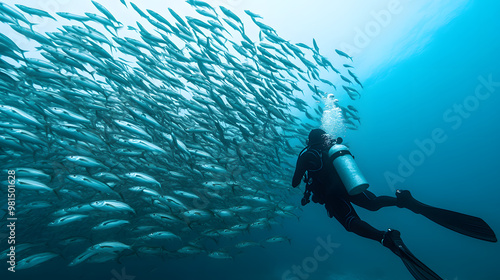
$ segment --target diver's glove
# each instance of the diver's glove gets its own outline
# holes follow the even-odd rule
[[[309,199],[304,197],[304,198],[301,199],[301,205],[303,206],[307,205],[310,201]]]

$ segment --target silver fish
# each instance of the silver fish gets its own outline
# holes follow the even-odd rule
[[[140,183],[145,183],[154,184],[161,188],[161,184],[153,177],[147,174],[139,172],[130,172],[123,175],[127,178]]]
[[[113,228],[122,226],[126,224],[130,224],[130,222],[126,220],[112,219],[103,222],[93,227],[92,230],[96,230],[98,231],[105,230]]]
[[[217,259],[233,259],[233,258],[229,253],[222,251],[213,251],[208,254],[209,257]]]
[[[73,223],[77,221],[79,221],[87,217],[88,217],[88,215],[78,214],[72,214],[70,215],[69,215],[58,218],[50,223],[49,224],[48,226],[51,226],[56,227],[65,225],[69,223]]]
[[[98,191],[105,193],[114,193],[114,191],[106,184],[97,180],[84,175],[68,175],[67,178],[76,183],[83,186],[92,188]]]
[[[36,254],[20,260],[17,264],[15,268],[15,269],[20,270],[21,270],[33,267],[45,262],[46,262],[60,255],[50,252],[44,252],[46,253],[42,253]]]
[[[95,201],[91,203],[90,202],[90,206],[101,211],[107,212],[111,212],[115,211],[120,212],[130,212],[134,214],[135,214],[135,210],[132,208],[127,204],[123,202],[114,200],[104,200],[100,201]]]
[[[107,168],[106,166],[94,159],[89,157],[81,156],[66,156],[66,159],[78,165],[80,165],[86,167],[98,167]]]
[[[29,114],[17,108],[11,106],[5,105],[0,105],[0,111],[7,115],[27,124],[32,125],[39,127],[43,127],[43,126],[39,121]]]

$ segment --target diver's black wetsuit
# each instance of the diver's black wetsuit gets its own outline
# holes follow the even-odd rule
[[[352,206],[351,203],[372,211],[388,206],[395,206],[408,209],[415,213],[420,214],[437,223],[447,228],[462,234],[479,239],[492,242],[497,242],[496,235],[486,222],[480,218],[427,205],[414,199],[408,190],[396,190],[396,197],[382,196],[378,197],[368,191],[353,196],[349,195],[338,173],[328,155],[329,150],[335,143],[342,144],[342,138],[334,139],[322,129],[313,129],[309,134],[307,141],[308,146],[301,153],[298,158],[295,172],[293,177],[292,186],[297,187],[307,171],[307,183],[305,196],[302,201],[302,205],[306,205],[311,191],[313,195],[312,200],[317,203],[324,204],[329,216],[334,217],[344,226],[347,231],[353,232],[360,236],[378,241],[398,256],[416,280],[443,280],[441,277],[415,257],[402,241],[400,232],[390,228],[386,231],[380,231],[361,220]]]
[[[366,191],[358,195],[350,196],[347,192],[340,178],[331,161],[326,160],[328,156],[327,151],[331,146],[322,150],[322,144],[312,146],[299,156],[292,182],[292,187],[297,187],[300,183],[306,171],[312,181],[309,182],[311,190],[313,194],[312,200],[317,203],[324,204],[329,216],[334,217],[344,226],[346,230],[357,234],[364,237],[379,241],[383,240],[384,231],[380,231],[360,219],[353,207],[351,203],[372,211],[376,211],[383,207],[392,206],[396,206],[397,198],[386,196],[375,196],[371,191]]]

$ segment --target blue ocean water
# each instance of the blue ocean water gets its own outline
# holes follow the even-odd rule
[[[393,195],[395,188],[411,189],[415,197],[425,203],[481,217],[497,232],[500,230],[499,205],[496,200],[500,193],[498,179],[500,150],[498,146],[500,139],[499,123],[500,87],[500,40],[498,35],[500,3],[493,1],[470,1],[465,4],[454,17],[434,31],[431,37],[417,50],[400,60],[396,56],[388,66],[369,65],[364,68],[362,97],[356,104],[361,116],[361,124],[358,130],[348,132],[344,136],[371,186],[370,190],[378,195]],[[347,280],[384,279],[412,279],[400,260],[381,245],[347,232],[334,220],[328,218],[323,206],[310,204],[296,212],[301,218],[289,218],[269,232],[252,234],[257,239],[273,235],[285,235],[291,239],[291,244],[280,243],[249,249],[229,260],[217,260],[201,256],[178,259],[154,257],[130,260],[126,259],[120,263],[88,264],[69,269],[63,259],[35,268],[6,275],[7,279],[186,279],[343,279]],[[468,279],[479,280],[500,279],[500,245],[476,240],[456,234],[406,210],[393,207],[371,212],[356,207],[361,217],[379,229],[391,227],[400,230],[407,245],[420,259],[444,278],[456,280]],[[335,244],[324,260],[318,260],[314,251],[328,241]],[[312,37],[324,37],[322,28],[309,32]],[[259,14],[259,6],[254,6],[251,10]],[[354,56],[355,63],[364,63]],[[266,19],[272,21],[271,15],[266,15]],[[279,25],[273,27],[280,31]]]

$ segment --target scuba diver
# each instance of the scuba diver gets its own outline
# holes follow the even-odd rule
[[[394,206],[401,208],[406,208],[456,232],[475,238],[492,242],[498,241],[495,234],[491,228],[481,219],[476,217],[430,206],[415,200],[408,190],[397,190],[396,197],[384,196],[378,196],[367,190],[368,184],[359,170],[346,146],[342,145],[342,138],[334,139],[322,129],[313,129],[308,136],[307,145],[299,155],[292,183],[293,188],[298,187],[305,174],[306,189],[301,203],[303,206],[307,204],[312,192],[312,202],[324,204],[330,218],[335,217],[344,227],[348,231],[379,242],[401,258],[404,264],[412,275],[418,280],[436,280],[443,279],[415,257],[404,244],[400,236],[400,232],[390,228],[386,231],[379,230],[360,219],[351,203],[371,211],[376,211],[383,207]]]

